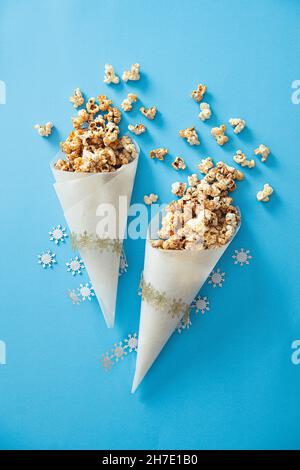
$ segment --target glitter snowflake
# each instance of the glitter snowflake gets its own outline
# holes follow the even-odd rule
[[[68,236],[66,233],[66,229],[61,226],[62,225],[58,225],[58,226],[53,228],[52,231],[49,232],[50,240],[55,242],[56,245],[59,245],[61,241],[63,243]]]
[[[245,264],[249,264],[249,260],[253,258],[252,257],[249,250],[245,250],[242,248],[239,250],[235,250],[235,254],[231,257],[234,259],[234,264],[240,264],[240,266],[243,266]]]
[[[77,274],[82,274],[82,270],[86,268],[85,267],[83,262],[77,255],[75,258],[71,258],[71,259],[67,264],[66,262],[67,270],[67,271],[72,273],[73,276]]]
[[[126,337],[124,341],[125,342],[125,346],[124,347],[129,349],[129,352],[136,351],[137,351],[138,343],[137,335],[135,332],[133,335],[129,334],[127,339]]]
[[[203,315],[207,310],[208,312],[210,309],[209,305],[209,301],[207,297],[205,297],[197,296],[194,300],[191,305],[191,308],[195,308],[197,314],[200,310]]]
[[[214,289],[215,288],[218,286],[218,287],[222,287],[225,280],[225,272],[221,272],[220,268],[215,271],[212,271],[209,277],[209,279],[208,284],[212,284]]]
[[[70,299],[71,300],[73,304],[77,304],[77,305],[81,302],[80,299],[80,298],[74,289],[68,289],[67,294]]]
[[[78,295],[81,297],[82,301],[85,301],[87,298],[90,302],[93,296],[94,297],[95,295],[94,290],[91,284],[92,283],[87,283],[84,285],[85,284],[80,284],[80,287],[76,290],[78,290]]]
[[[40,264],[45,268],[51,267],[57,262],[55,256],[56,258],[56,254],[52,253],[50,249],[48,251],[41,253],[43,254],[38,255],[38,264]]]
[[[119,273],[119,275],[121,275],[126,272],[127,272],[128,265],[124,249],[123,248],[121,254],[120,258]]]
[[[179,334],[184,330],[185,330],[189,329],[192,324],[191,320],[189,315],[184,315],[182,319],[179,321],[177,326],[176,329]]]
[[[112,351],[113,356],[116,361],[117,362],[124,359],[124,355],[127,355],[127,353],[125,349],[124,348],[122,341],[118,342],[120,343],[115,343],[113,348]]]
[[[110,354],[106,353],[102,355],[101,362],[104,369],[106,371],[110,370],[113,364],[113,360],[112,359],[109,355]]]

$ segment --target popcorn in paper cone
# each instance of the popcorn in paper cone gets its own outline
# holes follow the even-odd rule
[[[238,209],[232,205],[232,198],[228,196],[228,192],[235,189],[235,179],[240,180],[244,177],[241,172],[219,161],[215,168],[210,158],[201,163],[206,176],[200,181],[196,175],[192,175],[189,179],[190,186],[187,190],[185,183],[173,183],[173,192],[181,197],[167,206],[158,240],[151,240],[149,235],[146,244],[144,269],[141,285],[141,294],[142,298],[140,320],[138,353],[132,389],[133,394],[185,314],[188,314],[191,303],[237,232],[240,224],[240,215]]]

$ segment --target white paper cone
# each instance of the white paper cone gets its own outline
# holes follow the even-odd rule
[[[102,233],[98,223],[100,219],[98,208],[104,204],[109,204],[115,208],[117,232],[117,237],[121,242],[124,237],[128,211],[138,160],[138,156],[130,163],[123,166],[114,173],[75,173],[57,170],[51,165],[52,171],[56,181],[54,187],[61,204],[70,231],[76,234],[82,234],[86,232],[94,237],[107,238],[107,233]],[[86,247],[79,250],[94,289],[107,325],[110,328],[114,326],[116,301],[119,273],[120,253],[112,250],[105,250],[101,251],[96,248]],[[62,154],[57,154],[55,161],[62,158]],[[120,208],[120,196],[123,202]],[[135,143],[138,153],[140,148]]]
[[[219,248],[199,251],[181,250],[166,250],[153,248],[149,240],[147,240],[143,275],[144,282],[149,283],[157,290],[165,293],[168,299],[180,300],[189,306],[230,243]],[[141,307],[138,341],[138,349],[135,374],[132,387],[133,394],[152,365],[184,315],[184,310],[181,315],[172,317],[167,308],[159,309],[146,300],[142,300]]]

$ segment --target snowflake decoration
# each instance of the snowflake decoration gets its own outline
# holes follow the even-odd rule
[[[182,319],[179,321],[177,326],[176,329],[179,334],[184,330],[185,330],[189,329],[192,324],[191,320],[189,315],[184,315]]]
[[[113,361],[111,357],[110,357],[108,353],[106,353],[102,355],[101,362],[103,367],[106,372],[111,369],[112,365],[113,365]]]
[[[209,278],[208,284],[212,284],[214,289],[215,288],[218,286],[218,287],[222,287],[225,280],[225,272],[221,272],[220,268],[215,271],[213,270],[210,275]]]
[[[66,262],[67,270],[67,271],[72,273],[73,277],[74,276],[77,274],[82,274],[82,270],[85,269],[84,263],[83,262],[77,255],[75,258],[71,258],[71,259],[67,264]]]
[[[41,253],[43,254],[38,255],[38,264],[41,264],[43,267],[44,268],[52,267],[53,265],[53,264],[57,263],[56,258],[56,254],[52,253],[50,249],[48,251]]]
[[[135,332],[134,335],[129,334],[127,339],[126,337],[124,341],[125,343],[125,344],[124,348],[128,348],[129,350],[129,352],[136,351],[137,351],[138,343],[137,335]]]
[[[191,308],[195,308],[197,314],[200,310],[203,315],[207,310],[208,312],[210,309],[209,305],[209,301],[207,297],[205,297],[197,296],[194,300],[191,305]]]
[[[122,341],[118,342],[120,343],[116,343],[115,342],[114,347],[112,350],[112,354],[114,358],[116,361],[117,362],[124,359],[124,355],[127,355],[127,353],[125,349],[124,348]]]
[[[119,276],[120,275],[127,272],[128,265],[124,249],[123,248],[121,254],[120,259],[119,272]]]
[[[73,304],[77,304],[77,305],[81,302],[80,299],[80,298],[74,289],[68,289],[67,294],[70,299],[71,300]]]
[[[58,226],[53,228],[52,231],[49,232],[50,240],[55,242],[56,245],[59,245],[61,241],[63,243],[68,236],[66,233],[66,229],[61,226],[62,225],[58,225]]]
[[[234,259],[234,264],[240,264],[240,266],[243,266],[245,264],[249,264],[249,260],[253,258],[252,257],[249,250],[245,250],[242,248],[239,250],[235,250],[235,254],[231,257]]]
[[[90,302],[93,296],[94,297],[95,295],[94,290],[91,284],[92,283],[87,283],[84,285],[85,284],[80,284],[80,287],[76,290],[78,290],[78,296],[80,296],[83,302],[84,301],[85,301],[87,298]]]

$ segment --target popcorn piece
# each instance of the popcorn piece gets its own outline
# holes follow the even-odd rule
[[[154,106],[149,108],[142,107],[141,106],[140,111],[147,119],[152,120],[155,118],[157,112],[157,108]]]
[[[86,109],[82,109],[78,111],[78,113],[77,117],[72,117],[72,123],[74,128],[77,129],[79,128],[88,121],[89,117],[89,114]]]
[[[50,122],[48,122],[44,125],[37,124],[33,126],[37,131],[40,136],[44,137],[48,137],[52,132],[53,124]]]
[[[114,67],[110,64],[105,64],[105,74],[103,82],[107,84],[118,84],[120,80],[118,76],[115,74]]]
[[[146,131],[146,127],[142,124],[138,124],[134,126],[130,124],[128,126],[129,131],[133,132],[135,135],[139,135],[145,132]]]
[[[229,137],[225,135],[226,127],[223,123],[220,127],[216,127],[212,128],[211,133],[211,134],[215,139],[219,145],[223,146],[225,143],[229,141]]]
[[[127,70],[123,72],[122,79],[126,82],[130,80],[131,81],[136,81],[140,80],[140,65],[137,63],[133,64],[132,64],[130,69],[128,72]]]
[[[210,169],[214,167],[214,165],[213,161],[211,157],[207,157],[206,159],[202,159],[199,165],[197,165],[197,166],[201,173],[206,174],[207,174]]]
[[[179,131],[179,133],[180,137],[185,138],[190,145],[200,145],[200,141],[199,141],[197,132],[196,131],[194,125],[193,127],[187,128]]]
[[[244,120],[240,118],[232,118],[229,120],[229,124],[233,127],[234,127],[234,132],[235,134],[239,134],[245,128],[246,124],[245,120]]]
[[[182,197],[184,194],[186,190],[187,184],[185,183],[180,182],[176,182],[172,184],[172,193],[177,196]]]
[[[108,111],[110,108],[113,100],[107,99],[106,95],[100,95],[97,97],[99,104],[99,110],[102,111]]]
[[[268,184],[264,184],[263,190],[258,192],[257,195],[257,200],[261,202],[268,202],[269,200],[269,196],[271,196],[273,192],[273,188],[267,183]]]
[[[77,87],[74,91],[74,93],[70,98],[70,102],[73,103],[74,108],[77,108],[83,105],[84,103],[84,98],[82,94],[80,89],[78,88]]]
[[[145,195],[144,198],[144,203],[148,205],[152,205],[150,204],[157,202],[158,198],[159,197],[155,194],[151,193],[149,196]]]
[[[132,104],[138,100],[138,98],[136,94],[129,93],[127,96],[127,98],[123,100],[123,101],[121,104],[122,109],[126,112],[131,111],[132,109]]]
[[[86,108],[87,112],[90,114],[95,114],[99,112],[100,108],[100,106],[96,103],[96,99],[93,97],[92,97],[87,101]]]
[[[116,123],[114,124],[119,124],[121,120],[122,116],[120,110],[115,106],[113,107],[109,107],[107,112],[104,116],[104,120],[105,119],[108,121]]]
[[[264,162],[266,161],[270,153],[270,149],[263,144],[260,144],[259,147],[254,150],[255,155],[261,155],[261,161]]]
[[[182,157],[178,156],[177,156],[173,162],[172,165],[173,168],[177,170],[184,170],[186,169],[186,165]]]
[[[210,106],[208,103],[204,103],[204,102],[200,104],[200,110],[199,117],[202,121],[206,121],[206,120],[210,119],[210,118],[212,114]]]
[[[200,182],[198,178],[197,174],[193,174],[188,177],[188,182],[189,186],[193,187],[197,185]]]
[[[254,159],[249,160],[248,161],[246,156],[241,150],[237,150],[235,155],[234,155],[233,159],[235,162],[243,167],[246,167],[251,168],[255,167],[255,163]]]
[[[202,100],[207,89],[207,87],[205,85],[201,84],[199,84],[197,88],[197,89],[192,92],[191,96],[196,102],[200,102]]]
[[[168,149],[166,148],[159,148],[151,150],[149,155],[151,159],[157,158],[158,160],[163,161],[166,154],[167,156],[168,152]]]

